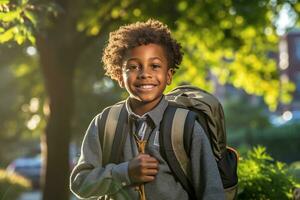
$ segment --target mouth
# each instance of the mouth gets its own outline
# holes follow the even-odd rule
[[[140,90],[151,90],[157,86],[158,85],[152,84],[143,84],[135,86]]]

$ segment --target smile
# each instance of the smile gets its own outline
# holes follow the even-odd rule
[[[145,90],[150,90],[154,88],[155,87],[157,86],[155,85],[149,84],[147,85],[138,85],[137,88]]]

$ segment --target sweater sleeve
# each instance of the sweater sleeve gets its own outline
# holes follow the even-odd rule
[[[110,163],[102,167],[102,152],[99,139],[98,132],[98,125],[97,120],[100,120],[102,114],[99,114],[93,119],[88,128],[84,137],[81,148],[81,154],[77,164],[74,168],[71,173],[70,180],[70,188],[73,193],[79,198],[94,198],[106,195],[114,194],[118,192],[125,186],[130,185],[130,180],[128,174],[128,162],[124,162],[116,165],[117,164]]]
[[[210,143],[203,129],[198,122],[195,122],[194,131],[192,136],[191,159],[192,181],[196,192],[196,196],[198,200],[203,200],[201,199],[210,200],[220,200],[225,199],[223,186],[220,175],[218,170],[216,161],[211,148]]]

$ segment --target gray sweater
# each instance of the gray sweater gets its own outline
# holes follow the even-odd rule
[[[101,117],[102,112],[93,119],[88,128],[82,143],[81,154],[78,162],[71,174],[70,181],[70,187],[72,192],[79,198],[98,199],[108,193],[114,199],[121,200],[125,199],[138,200],[138,192],[130,185],[132,184],[128,175],[128,164],[132,158],[137,155],[137,147],[132,135],[128,133],[122,154],[123,162],[116,164],[110,163],[102,167],[102,153],[98,135],[98,126],[97,122]],[[146,153],[156,158],[159,162],[159,171],[154,181],[145,184],[145,191],[147,200],[189,200],[188,195],[179,182],[174,177],[168,165],[161,155],[159,149],[159,125],[162,119],[163,114],[168,104],[164,97],[159,104],[152,110],[145,115],[148,118],[144,134],[144,138],[148,140],[146,148]],[[201,126],[196,121],[192,137],[191,156],[191,167],[192,183],[196,192],[197,199],[212,200],[220,200],[225,199],[224,192],[218,169],[210,145],[209,141]],[[136,119],[137,117],[131,110],[127,99],[126,106],[130,119]]]

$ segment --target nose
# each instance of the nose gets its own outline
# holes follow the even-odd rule
[[[149,67],[142,67],[139,73],[139,76],[138,77],[142,79],[151,78],[152,76],[151,69],[150,71]]]

